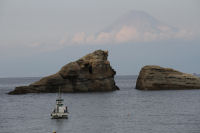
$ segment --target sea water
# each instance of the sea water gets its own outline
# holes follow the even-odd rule
[[[119,91],[100,93],[75,93],[61,94],[64,99],[64,104],[68,106],[69,114],[69,119],[51,119],[50,114],[55,106],[55,102],[57,95],[56,93],[36,94],[14,95],[7,95],[6,93],[14,89],[15,86],[26,85],[31,83],[40,79],[41,78],[0,78],[0,133],[52,133],[54,130],[58,133],[200,133],[200,90],[176,90],[154,91],[144,91],[136,90],[135,87],[137,76],[117,76],[115,79],[116,83],[120,89]]]

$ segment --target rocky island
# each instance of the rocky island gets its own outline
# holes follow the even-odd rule
[[[191,74],[186,74],[170,68],[165,68],[158,66],[144,66],[141,70],[138,77],[136,84],[136,89],[143,90],[166,90],[183,89],[200,89],[200,78]]]
[[[98,50],[85,56],[74,62],[72,62],[62,67],[60,71],[55,74],[45,77],[38,81],[27,86],[21,86],[17,87],[12,91],[7,94],[15,94],[36,93],[49,93],[58,92],[58,89],[61,88],[63,93],[64,92],[84,92],[105,91],[110,91],[119,90],[119,88],[115,85],[114,76],[116,73],[114,69],[110,66],[110,62],[107,59],[108,55],[108,51],[106,51]]]

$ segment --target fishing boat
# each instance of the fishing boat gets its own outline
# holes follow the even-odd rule
[[[67,119],[68,117],[68,111],[67,106],[65,106],[63,105],[64,99],[61,98],[61,94],[60,89],[59,87],[58,98],[56,100],[56,106],[51,114],[51,118],[54,119],[61,119],[63,118]]]

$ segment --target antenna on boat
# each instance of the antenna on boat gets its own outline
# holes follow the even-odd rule
[[[58,96],[61,100],[61,90],[59,85],[59,91]]]

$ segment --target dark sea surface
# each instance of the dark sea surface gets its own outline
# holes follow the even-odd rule
[[[200,133],[200,90],[182,90],[148,91],[141,91],[134,89],[137,76],[117,76],[115,80],[120,89],[119,91],[100,93],[88,93],[62,94],[65,105],[67,105],[70,113],[68,119],[55,120],[50,118],[50,114],[55,106],[55,102],[57,94],[53,93],[41,94],[11,95],[7,95],[6,93],[14,89],[15,86],[26,85],[40,79],[38,78],[0,78],[0,133],[52,133],[54,129],[58,133]]]

